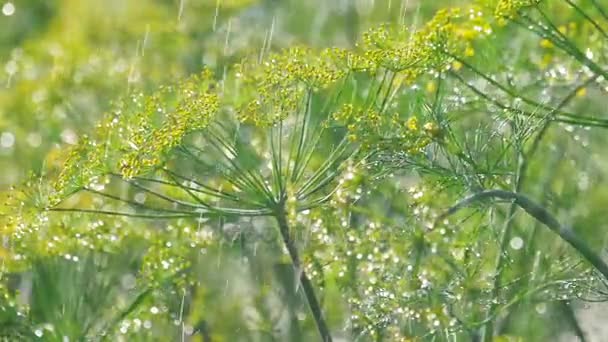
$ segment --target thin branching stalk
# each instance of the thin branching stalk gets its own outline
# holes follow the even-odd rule
[[[457,203],[442,214],[438,216],[437,221],[440,221],[454,214],[464,208],[474,203],[490,199],[495,199],[510,200],[523,210],[555,233],[563,240],[572,246],[576,250],[598,271],[602,274],[604,278],[608,279],[608,264],[582,240],[578,237],[572,229],[559,223],[555,216],[546,209],[524,195],[503,190],[486,190],[467,197]]]
[[[539,228],[541,224],[536,220],[524,241],[528,242],[524,252],[524,256],[520,258],[520,262],[525,269],[529,269],[532,276],[527,281],[528,285],[532,286],[533,281],[537,275],[536,273],[537,261],[530,262],[530,260],[537,260],[540,256],[541,252],[537,250],[536,246],[537,242],[537,236],[540,229]],[[543,189],[549,185],[553,179],[555,174],[555,167],[561,157],[561,152],[563,152],[563,146],[555,154],[554,159],[549,164],[548,170],[553,170],[552,174],[546,176],[543,182],[537,186],[538,188]],[[516,311],[515,309],[509,311],[503,321],[500,331],[496,331],[499,334],[507,329],[511,323],[512,317]],[[540,206],[545,206],[547,203],[547,194],[543,192],[543,195],[539,202]],[[535,142],[539,140],[540,132],[535,139]],[[546,122],[545,126],[549,127]]]
[[[275,215],[283,242],[288,251],[295,271],[303,290],[307,302],[310,308],[318,330],[323,342],[331,342],[332,338],[321,308],[319,301],[316,295],[311,281],[308,277],[302,265],[297,247],[290,232],[290,228],[287,219],[287,215],[283,204],[279,204]]]
[[[506,259],[507,247],[510,239],[512,224],[516,210],[518,207],[516,203],[512,202],[509,208],[501,234],[500,239],[500,244],[494,268],[495,270],[491,297],[495,299],[498,298],[499,292],[501,285],[501,281]],[[524,182],[527,166],[527,161],[523,153],[518,153],[518,158],[519,164],[516,175],[516,179],[514,189],[516,193],[520,192]],[[492,341],[494,334],[494,321],[490,319],[484,327],[483,336],[483,340],[488,342]],[[498,305],[497,301],[492,301],[488,310],[488,316],[492,315]]]
[[[579,90],[587,86],[596,80],[600,76],[597,75],[590,78],[569,92],[567,96],[561,100],[557,107],[550,112],[543,126],[533,141],[530,149],[526,152],[520,150],[517,155],[518,161],[518,167],[516,173],[516,178],[514,188],[514,193],[521,193],[526,178],[530,160],[537,150],[555,115],[574,98]],[[497,298],[499,290],[501,286],[502,276],[504,269],[508,244],[510,240],[513,220],[518,206],[514,201],[509,208],[501,234],[499,251],[496,259],[495,272],[492,293],[492,298]],[[486,325],[484,331],[484,341],[490,341],[493,339],[494,331],[494,321],[489,321]],[[488,316],[495,310],[498,305],[496,301],[493,301],[488,311]]]
[[[608,21],[608,13],[603,7],[599,5],[598,0],[590,0],[594,6],[598,11],[604,19]]]
[[[542,25],[522,12],[519,16],[524,21],[522,22],[514,19],[513,21],[523,28],[537,34],[539,37],[550,40],[554,45],[573,57],[583,65],[589,68],[593,72],[608,78],[608,72],[601,67],[588,57],[569,40],[564,40],[560,32],[546,27]]]
[[[562,312],[568,321],[572,326],[574,333],[577,338],[579,342],[586,342],[587,340],[584,332],[577,319],[575,312],[572,307],[571,304],[565,301],[561,301],[557,304],[560,306]]]
[[[104,341],[108,339],[112,335],[108,333],[116,328],[119,324],[133,312],[138,309],[143,302],[152,294],[154,288],[148,287],[139,293],[135,299],[124,309],[118,312],[116,316],[109,321],[104,328],[105,335],[102,335],[100,341]]]
[[[608,39],[608,35],[599,24],[578,6],[570,0],[564,0],[573,8],[599,31],[604,38]]]
[[[491,77],[469,63],[465,60],[453,54],[447,54],[460,63],[466,68],[500,90],[513,99],[519,99],[523,102],[533,107],[550,111],[555,111],[554,118],[557,121],[565,120],[569,123],[575,122],[574,124],[583,125],[581,126],[590,125],[604,127],[608,127],[608,120],[593,116],[584,116],[579,114],[575,114],[567,112],[562,109],[557,110],[549,105],[535,101],[523,95],[517,93],[495,80]],[[593,80],[598,78],[596,76]],[[461,80],[463,79],[459,78],[457,79]]]
[[[188,218],[197,217],[200,215],[195,212],[191,212],[182,214],[165,215],[161,214],[153,214],[133,213],[123,212],[104,210],[93,209],[73,208],[49,208],[46,210],[53,212],[70,212],[75,213],[96,214],[112,216],[119,216],[136,218],[151,219],[165,219]]]

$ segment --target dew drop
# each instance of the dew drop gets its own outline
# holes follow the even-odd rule
[[[541,315],[545,313],[547,308],[545,303],[540,303],[536,305],[535,309],[537,313]]]
[[[0,146],[3,148],[12,148],[15,142],[15,137],[13,133],[9,132],[3,132],[0,136]]]
[[[11,2],[7,2],[3,5],[2,10],[3,15],[8,16],[12,16],[15,12],[16,9],[13,3]]]
[[[517,237],[512,238],[510,241],[510,245],[512,249],[517,250],[521,249],[523,247],[524,243],[523,239],[522,238],[517,236]]]

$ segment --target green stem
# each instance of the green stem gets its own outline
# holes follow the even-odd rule
[[[510,200],[527,213],[558,235],[563,240],[572,246],[576,250],[598,271],[608,280],[608,264],[605,263],[601,256],[596,253],[568,227],[561,225],[553,215],[546,209],[524,195],[512,192],[501,190],[486,190],[467,197],[459,202],[437,218],[436,222],[441,221],[473,203],[488,199],[496,198],[506,200]]]
[[[179,213],[173,214],[145,214],[133,213],[121,212],[102,210],[93,209],[75,208],[48,208],[47,211],[56,212],[72,212],[90,214],[94,214],[114,216],[120,216],[137,218],[150,219],[165,219],[186,218],[190,218],[200,216],[195,212],[180,214]]]
[[[591,1],[594,6],[602,16],[604,19],[608,21],[608,13],[601,7],[597,1],[598,0],[591,0]]]
[[[310,308],[318,330],[323,342],[331,342],[332,338],[330,332],[323,315],[320,304],[316,296],[313,285],[302,266],[298,251],[295,242],[292,238],[287,220],[287,216],[285,212],[284,203],[281,203],[278,207],[275,215],[284,244],[287,249],[291,259],[295,272],[297,272],[300,283],[304,292],[305,297]]]
[[[590,23],[598,30],[604,38],[608,39],[608,35],[597,22],[586,13],[578,6],[570,0],[564,0],[573,8]]]
[[[516,173],[516,179],[514,189],[514,193],[520,193],[525,180],[529,162],[534,154],[537,150],[551,123],[558,111],[569,103],[575,96],[578,91],[595,81],[599,75],[595,75],[576,87],[564,98],[560,102],[557,107],[548,113],[548,118],[532,143],[530,150],[526,153],[521,149],[518,153],[518,167]],[[499,293],[506,256],[507,247],[510,240],[513,218],[518,207],[516,203],[512,202],[510,206],[502,232],[501,236],[499,253],[496,259],[495,271],[492,292],[492,297],[497,298]],[[488,321],[484,328],[484,341],[489,342],[493,339],[494,331],[494,321]],[[498,305],[494,300],[489,309],[488,316],[491,315]]]
[[[587,341],[583,330],[579,323],[575,313],[572,307],[568,302],[564,301],[560,301],[559,304],[561,307],[562,311],[566,318],[572,326],[574,333],[577,337],[579,342],[585,342]]]
[[[501,285],[502,272],[506,258],[507,248],[510,238],[513,219],[518,206],[515,202],[512,202],[509,208],[503,227],[500,240],[500,246],[495,264],[495,271],[492,292],[492,298],[496,299],[498,297]],[[520,152],[519,163],[514,190],[515,193],[519,193],[523,185],[527,163],[523,155]],[[484,327],[483,335],[483,341],[489,342],[492,341],[494,334],[494,321],[489,320]],[[498,301],[493,301],[488,310],[488,316],[491,316],[498,306]]]
[[[535,222],[526,238],[525,239],[527,246],[524,251],[522,256],[519,261],[520,265],[523,269],[529,269],[530,274],[537,276],[536,271],[536,262],[530,262],[530,260],[534,260],[540,255],[536,255],[541,251],[536,252],[536,247],[537,237],[540,225],[538,222]],[[551,161],[547,163],[548,167],[546,169],[554,171],[548,175],[542,183],[535,185],[540,189],[547,189],[555,175],[556,166],[559,162],[563,152],[563,146],[560,145]],[[501,331],[497,331],[497,334],[501,334],[508,329],[517,308],[508,312],[501,327]],[[541,207],[547,205],[547,195],[545,192],[540,202]],[[527,284],[531,286],[533,285],[534,277],[531,277],[527,280]],[[539,134],[534,142],[538,141]],[[520,306],[524,304],[522,303],[517,305]]]

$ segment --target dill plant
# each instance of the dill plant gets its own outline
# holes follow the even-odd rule
[[[104,235],[87,229],[75,240],[67,240],[59,254],[71,251],[84,235],[99,249],[110,249],[118,234],[130,241],[141,238],[157,248],[148,249],[141,272],[151,282],[121,313],[108,313],[107,323],[74,334],[112,334],[147,296],[160,295],[170,287],[173,294],[200,286],[192,273],[205,262],[197,259],[196,251],[216,244],[211,228],[242,242],[248,229],[270,236],[271,245],[280,246],[279,259],[288,260],[294,294],[302,291],[321,341],[331,341],[333,336],[377,340],[439,339],[458,340],[506,338],[510,334],[533,338],[548,337],[509,326],[536,303],[563,303],[559,308],[580,339],[585,337],[567,300],[605,300],[608,269],[589,232],[579,228],[575,217],[571,228],[554,211],[578,211],[576,204],[559,200],[557,193],[580,197],[581,189],[559,179],[579,166],[559,164],[560,155],[568,153],[600,182],[603,166],[583,156],[586,145],[603,142],[607,119],[596,113],[602,109],[605,80],[606,7],[594,0],[578,4],[571,1],[485,0],[466,7],[442,10],[415,30],[401,25],[378,26],[367,31],[353,49],[292,47],[276,53],[246,58],[221,76],[207,70],[155,91],[136,93],[122,100],[96,127],[94,134],[83,138],[67,154],[61,170],[12,193],[9,206],[22,212],[9,217],[4,230],[13,241],[14,267],[29,265],[27,250],[44,243],[53,230],[73,230],[89,217],[115,217],[99,224],[110,231]],[[560,143],[556,130],[578,132],[571,143]],[[141,228],[138,218],[178,223]],[[539,153],[554,155],[553,170],[547,170]],[[328,296],[338,296],[331,306],[322,304]],[[517,215],[521,208],[532,218]],[[121,252],[128,244],[116,244]]]

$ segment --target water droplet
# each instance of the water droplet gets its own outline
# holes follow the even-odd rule
[[[14,14],[16,9],[13,3],[12,2],[8,2],[3,5],[2,10],[3,15],[8,16],[10,16]]]
[[[511,248],[515,250],[518,250],[522,248],[524,244],[524,242],[522,238],[518,237],[515,237],[511,239],[510,244]]]
[[[42,139],[39,133],[35,132],[33,132],[28,134],[26,140],[28,144],[32,147],[36,148],[40,146],[42,142]]]
[[[69,129],[65,129],[61,134],[61,138],[63,142],[68,144],[72,145],[76,144],[78,139],[76,134],[73,130]]]
[[[588,189],[589,187],[589,178],[587,174],[583,172],[582,171],[579,175],[578,186],[579,190],[583,191]]]
[[[542,315],[543,314],[545,313],[547,308],[545,303],[540,303],[536,305],[535,309],[537,313]]]
[[[5,68],[6,73],[7,73],[10,75],[12,75],[16,73],[18,69],[18,66],[16,61],[14,60],[10,60],[10,61],[6,63]]]
[[[15,136],[10,132],[3,132],[0,136],[0,146],[3,148],[12,148],[15,142]]]
[[[142,192],[138,192],[134,197],[134,200],[138,203],[143,204],[145,202],[146,198],[146,194]]]
[[[136,278],[131,274],[127,274],[121,277],[121,284],[123,288],[128,290],[134,288],[136,284]]]

